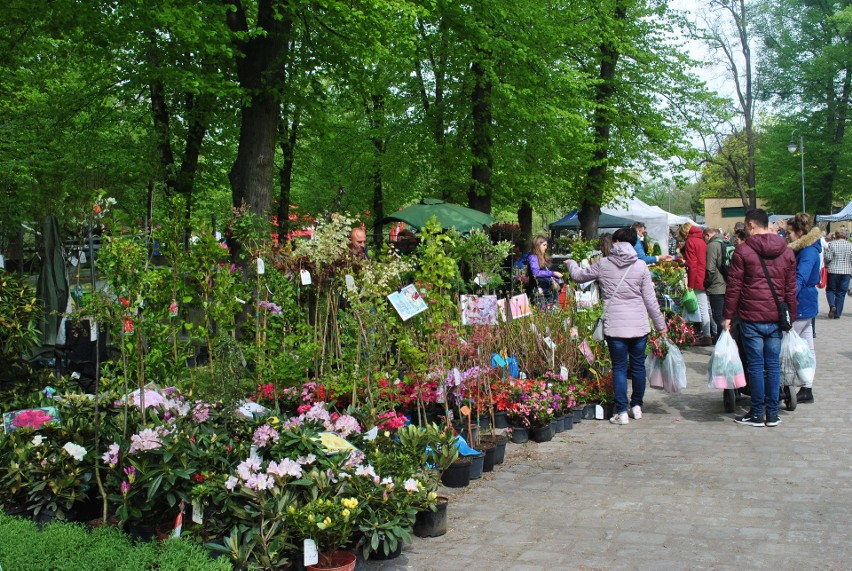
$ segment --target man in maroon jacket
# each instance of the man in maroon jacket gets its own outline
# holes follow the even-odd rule
[[[763,209],[754,209],[746,212],[745,219],[746,241],[737,247],[731,259],[725,298],[723,328],[729,331],[732,318],[738,315],[741,321],[740,330],[747,362],[749,386],[751,393],[751,409],[748,414],[734,418],[737,423],[753,426],[775,427],[781,422],[778,416],[780,385],[780,353],[782,333],[779,327],[779,312],[761,263],[763,258],[779,302],[786,302],[791,315],[796,315],[796,257],[783,238],[770,231],[768,217]]]

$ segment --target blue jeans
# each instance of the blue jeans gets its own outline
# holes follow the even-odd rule
[[[765,415],[777,415],[779,407],[780,377],[780,354],[782,339],[782,332],[776,322],[755,322],[741,321],[740,326],[740,334],[744,347],[749,375],[748,379],[751,396],[751,412],[754,417],[761,418]]]
[[[606,339],[611,357],[613,374],[614,394],[614,413],[626,413],[628,409],[627,386],[627,378],[628,364],[631,373],[632,383],[632,393],[629,403],[629,408],[636,406],[642,406],[646,384],[645,351],[647,340],[647,335],[635,338],[616,338],[607,336]]]
[[[850,281],[850,274],[839,274],[829,273],[826,288],[826,296],[829,306],[835,308],[835,315],[838,319],[841,315]]]

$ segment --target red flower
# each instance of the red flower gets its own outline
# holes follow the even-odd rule
[[[128,299],[124,297],[122,297],[121,296],[120,301],[124,306],[125,307],[129,307],[130,303]]]
[[[198,483],[203,483],[205,479],[205,478],[200,472],[196,472],[193,476],[193,479]]]
[[[37,429],[49,421],[53,420],[53,417],[42,410],[36,409],[26,410],[19,412],[11,423],[17,428],[30,427]]]

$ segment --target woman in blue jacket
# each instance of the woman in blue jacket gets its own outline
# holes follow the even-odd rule
[[[787,238],[791,249],[795,252],[797,263],[797,313],[793,328],[807,343],[811,352],[815,356],[813,336],[813,318],[818,314],[818,300],[817,285],[820,279],[820,262],[822,254],[822,247],[820,239],[821,233],[819,227],[813,227],[811,217],[805,213],[799,213],[787,223]],[[805,403],[814,401],[812,389],[812,384],[806,384],[797,393],[797,402]]]
[[[528,276],[534,288],[534,298],[537,304],[544,307],[552,307],[558,300],[557,295],[562,283],[562,272],[550,270],[551,258],[547,251],[548,241],[546,237],[539,235],[533,239],[532,247],[527,259],[528,269]]]

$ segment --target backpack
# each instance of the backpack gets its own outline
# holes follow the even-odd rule
[[[722,240],[722,262],[718,269],[727,283],[728,275],[731,259],[735,249],[735,246],[726,240]]]

